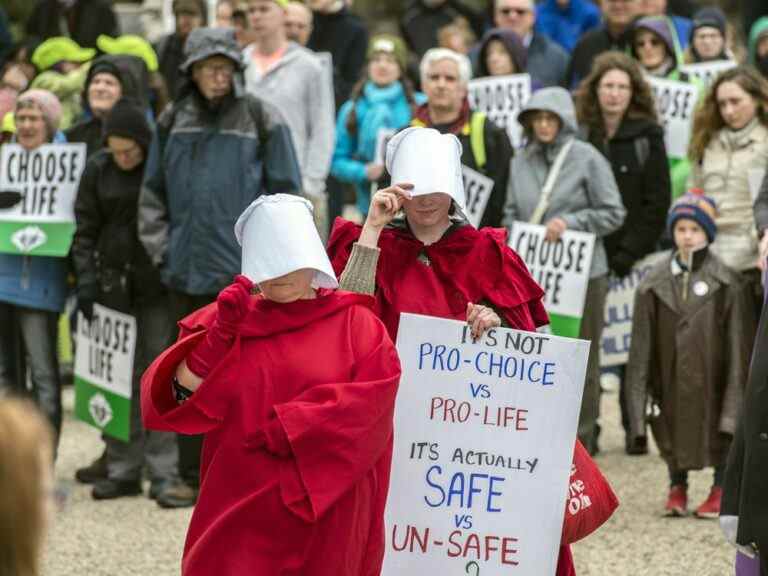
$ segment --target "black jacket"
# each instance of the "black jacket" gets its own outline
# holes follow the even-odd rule
[[[587,32],[581,37],[574,48],[566,75],[566,87],[573,89],[577,87],[580,81],[588,76],[591,70],[594,59],[601,53],[613,50],[625,52],[631,47],[632,31],[631,27],[617,38],[613,37],[604,25]]]
[[[77,143],[81,142],[87,144],[87,156],[89,157],[103,146],[103,134],[102,119],[91,115],[87,95],[89,85],[94,75],[94,71],[103,72],[105,64],[109,71],[119,79],[122,87],[122,97],[131,99],[140,103],[143,108],[149,108],[149,73],[143,60],[135,56],[125,55],[104,55],[95,59],[87,77],[82,97],[83,107],[89,117],[79,122],[65,131],[67,141]]]
[[[664,232],[667,214],[671,201],[671,186],[667,155],[665,150],[663,129],[657,124],[648,120],[636,119],[625,119],[612,139],[607,142],[591,133],[589,140],[609,160],[627,213],[624,223],[617,231],[604,238],[609,267],[617,276],[622,277],[628,274],[633,264],[656,249],[656,244]]]
[[[130,171],[123,171],[116,165],[108,151],[101,150],[89,158],[81,179],[75,206],[76,230],[71,250],[77,276],[78,292],[92,294],[100,303],[128,311],[133,304],[156,297],[164,292],[158,271],[154,268],[146,251],[138,239],[137,226],[138,201],[144,173],[144,163]],[[112,293],[105,293],[103,285],[109,274],[126,275],[126,286],[120,286],[119,281]]]
[[[436,7],[426,6],[422,0],[413,0],[408,7],[401,21],[401,28],[402,34],[409,47],[420,59],[427,50],[438,45],[438,31],[443,27],[453,23],[457,17],[463,17],[468,21],[477,37],[482,37],[484,30],[484,14],[468,6],[462,0],[448,0],[444,3]]]
[[[185,76],[179,69],[186,59],[184,52],[184,41],[174,33],[163,37],[153,46],[157,54],[158,60],[158,70],[164,79],[168,89],[170,99],[174,101],[178,98],[181,89],[185,81]]]
[[[68,35],[82,47],[96,48],[96,40],[99,35],[104,34],[115,37],[119,35],[119,26],[112,7],[112,3],[106,0],[79,0],[70,11],[62,12],[59,0],[38,0],[36,5],[27,22],[26,29],[27,35],[43,41],[49,38],[64,35],[60,27],[63,18],[68,24]]]
[[[742,414],[728,458],[721,507],[721,515],[734,515],[739,517],[737,543],[744,545],[756,543],[761,554],[763,574],[768,574],[768,311],[763,307],[754,350],[750,374],[745,395]]]
[[[318,52],[329,52],[332,56],[335,99],[337,110],[348,99],[353,87],[361,79],[366,61],[369,36],[368,30],[360,18],[352,13],[346,7],[334,14],[314,13],[313,31],[308,42],[308,48]]]

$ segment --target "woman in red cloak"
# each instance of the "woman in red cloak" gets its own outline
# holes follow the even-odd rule
[[[383,514],[388,487],[392,445],[392,417],[400,369],[396,351],[382,323],[371,310],[372,297],[333,291],[338,285],[312,220],[310,203],[298,197],[279,194],[257,199],[238,221],[236,232],[243,247],[243,272],[258,285],[260,295],[252,295],[252,281],[241,275],[213,303],[182,320],[179,340],[154,361],[142,380],[142,410],[146,427],[188,434],[204,434],[199,498],[189,526],[182,563],[183,576],[227,575],[378,576],[384,549]]]
[[[549,322],[541,300],[544,293],[532,278],[522,260],[506,243],[506,230],[487,228],[478,230],[466,222],[464,193],[458,161],[452,162],[453,157],[460,158],[460,144],[430,129],[411,128],[401,132],[390,141],[387,152],[387,168],[394,182],[411,182],[380,190],[374,194],[364,227],[337,218],[329,241],[328,252],[343,289],[376,296],[376,311],[384,322],[392,339],[396,340],[400,313],[405,312],[468,321],[476,339],[487,329],[496,326],[532,331]],[[423,157],[424,149],[443,160],[440,167],[449,175],[440,183],[440,175],[424,174],[425,167],[402,158]],[[557,576],[576,576],[569,546],[562,545],[558,562]],[[429,193],[437,188],[447,192]],[[449,148],[459,145],[458,152]],[[396,218],[402,211],[404,218]]]

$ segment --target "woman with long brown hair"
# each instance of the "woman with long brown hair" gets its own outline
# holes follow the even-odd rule
[[[336,131],[336,143],[332,161],[331,172],[337,179],[355,185],[358,209],[365,217],[370,204],[372,183],[377,183],[384,173],[383,159],[377,160],[376,148],[379,135],[383,129],[394,131],[409,125],[416,107],[427,100],[423,95],[415,93],[405,74],[407,63],[407,50],[401,38],[388,35],[379,35],[371,39],[368,51],[368,62],[365,75],[353,89],[350,98],[341,108],[338,115]]]
[[[53,481],[52,477],[53,431],[43,415],[30,402],[14,399],[0,400],[0,576],[38,576],[41,550],[53,504],[52,495]]]
[[[756,191],[751,189],[750,180],[758,180],[768,167],[768,82],[752,67],[740,66],[723,73],[716,79],[696,113],[689,152],[692,169],[689,181],[691,187],[700,188],[717,202],[719,209],[716,221],[718,236],[711,248],[726,265],[741,273],[742,278],[751,288],[755,319],[759,316],[763,297],[758,262],[758,237],[754,218],[753,199]]]
[[[635,263],[653,251],[664,230],[667,212],[671,201],[671,183],[663,130],[659,124],[651,89],[636,61],[621,52],[613,51],[601,54],[595,61],[590,75],[582,82],[576,94],[577,116],[582,130],[588,139],[610,162],[627,214],[623,225],[604,239],[609,269],[612,275],[619,278],[627,277]],[[619,369],[622,423],[626,432],[630,429],[624,382],[624,366]],[[628,439],[625,447],[628,453],[642,454],[646,452],[646,446],[631,446]]]

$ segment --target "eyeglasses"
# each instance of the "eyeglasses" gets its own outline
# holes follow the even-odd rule
[[[231,78],[234,74],[235,69],[233,65],[229,65],[223,64],[219,65],[208,63],[200,65],[201,72],[211,78],[219,76],[226,78]]]
[[[647,39],[639,40],[634,43],[635,48],[642,48],[646,46],[655,47],[662,45],[662,41],[658,39],[654,38],[649,38]]]
[[[526,8],[517,8],[506,7],[498,9],[499,13],[505,16],[510,16],[513,12],[516,16],[521,17],[531,12],[531,10]]]

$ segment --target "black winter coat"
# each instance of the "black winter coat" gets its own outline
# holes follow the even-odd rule
[[[566,88],[575,89],[581,81],[589,75],[594,60],[599,54],[612,50],[626,52],[630,47],[632,32],[631,27],[617,38],[611,36],[604,25],[587,32],[581,37],[574,48],[566,76]]]
[[[27,35],[42,41],[52,37],[68,35],[82,47],[96,48],[96,40],[99,35],[119,36],[119,26],[110,1],[104,0],[79,0],[71,10],[63,13],[59,0],[38,0],[36,5],[27,22],[26,29]],[[64,34],[60,27],[62,19],[67,22],[70,34]]]
[[[768,574],[768,312],[764,305],[757,334],[750,374],[745,395],[742,414],[728,458],[721,507],[721,515],[734,515],[739,517],[737,543],[744,545],[756,544],[761,554],[763,574]]]
[[[78,291],[95,297],[97,302],[129,311],[133,304],[159,296],[164,292],[159,275],[138,238],[137,225],[138,200],[144,173],[144,163],[130,171],[124,171],[117,166],[108,150],[101,150],[89,158],[81,179],[75,206],[76,230],[71,250],[77,276]],[[126,285],[115,287],[116,292],[105,294],[103,288],[109,274],[126,276]]]
[[[346,7],[338,12],[331,14],[314,13],[313,31],[308,42],[308,48],[318,52],[328,52],[332,55],[333,67],[333,75],[336,109],[338,110],[343,103],[348,100],[353,87],[361,79],[365,65],[369,38],[368,29],[359,17],[350,12]]]
[[[484,138],[486,154],[486,164],[481,170],[478,166],[471,147],[470,134],[456,134],[463,147],[462,162],[468,167],[484,174],[494,180],[494,187],[479,227],[501,227],[502,223],[508,180],[510,176],[510,165],[513,154],[513,150],[505,130],[497,126],[491,121],[486,119],[484,130]]]
[[[311,34],[307,47],[317,52],[330,52],[333,59],[333,90],[336,97],[336,111],[340,108],[342,104],[348,100],[354,86],[362,76],[368,49],[368,29],[360,18],[351,12],[346,7],[333,14],[322,14],[315,11]]]
[[[178,99],[185,80],[185,77],[179,69],[186,59],[184,52],[184,45],[185,41],[174,33],[163,37],[153,46],[158,58],[158,69],[165,81],[167,86],[170,99],[174,101]]]
[[[618,230],[604,238],[609,267],[618,277],[626,276],[637,261],[656,250],[657,244],[665,229],[667,213],[671,202],[671,186],[668,162],[664,141],[663,129],[654,122],[642,119],[625,119],[612,139],[606,142],[598,134],[589,134],[589,140],[610,162],[627,213],[624,223]]]
[[[449,0],[435,7],[426,6],[422,0],[413,0],[408,7],[401,21],[401,28],[402,34],[409,47],[416,55],[420,59],[427,50],[438,45],[438,33],[441,28],[451,24],[459,17],[465,18],[469,23],[477,37],[483,36],[484,29],[484,14],[467,5],[464,0]]]

